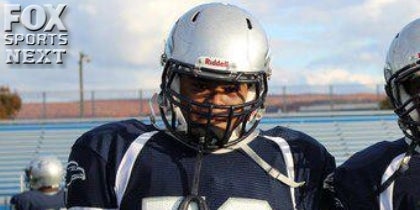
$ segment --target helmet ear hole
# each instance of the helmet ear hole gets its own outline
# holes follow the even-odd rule
[[[192,22],[196,22],[197,19],[200,13],[200,11],[199,11],[197,12],[193,15],[193,16],[191,20]]]
[[[247,26],[250,31],[252,28],[253,28],[251,22],[249,18],[246,18]]]

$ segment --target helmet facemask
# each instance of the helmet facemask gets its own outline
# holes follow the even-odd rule
[[[267,75],[263,72],[240,72],[236,73],[203,68],[198,69],[191,65],[179,62],[175,60],[168,60],[164,68],[164,72],[162,76],[161,97],[160,109],[163,121],[170,132],[181,142],[194,149],[209,152],[213,151],[217,149],[231,146],[244,139],[254,131],[260,119],[267,90]],[[195,101],[181,93],[179,82],[181,77],[189,77],[195,80],[211,81],[211,82],[237,85],[246,84],[248,88],[248,94],[242,104],[232,105],[225,105],[215,104],[207,101],[201,102]],[[215,121],[225,121],[226,123],[222,128],[215,125]]]
[[[395,108],[395,112],[399,117],[399,124],[402,130],[407,137],[414,141],[420,141],[420,72],[420,59],[416,62],[411,64],[404,67],[393,74],[387,81],[386,87],[386,91],[391,101]]]

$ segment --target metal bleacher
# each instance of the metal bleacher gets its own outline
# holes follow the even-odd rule
[[[283,126],[302,131],[313,137],[323,144],[331,154],[335,157],[337,165],[340,165],[352,155],[356,152],[361,150],[380,141],[392,141],[403,136],[402,132],[400,130],[396,121],[370,121],[366,122],[330,122],[321,124],[299,123],[289,123]]]
[[[83,126],[63,126],[55,128],[47,127],[42,123],[38,123],[8,124],[0,124],[0,199],[0,205],[6,202],[10,196],[20,192],[21,190],[21,183],[24,169],[32,159],[38,155],[54,155],[58,157],[64,165],[67,161],[71,146],[78,137],[96,124],[91,124]]]
[[[22,171],[32,158],[40,154],[50,154],[58,156],[64,165],[67,160],[71,146],[80,135],[90,129],[107,121],[97,121],[92,123],[81,122],[74,122],[68,126],[57,123],[59,126],[50,125],[55,123],[48,122],[49,126],[44,126],[43,123],[37,122],[17,127],[11,124],[17,124],[16,122],[10,123],[0,123],[0,204],[7,202],[11,195],[15,194],[20,192],[21,180]],[[312,136],[326,146],[329,152],[335,156],[337,165],[341,164],[353,154],[358,151],[379,141],[386,140],[391,141],[403,136],[395,119],[359,121],[355,120],[345,121],[335,120],[334,116],[327,116],[328,120],[321,123],[317,122],[293,120],[270,123],[261,123],[260,128],[264,129],[279,125],[288,127],[302,131]]]
[[[8,196],[20,192],[21,175],[23,175],[23,169],[27,166],[31,159],[40,154],[53,155],[57,156],[63,163],[67,162],[67,158],[70,151],[70,148],[76,138],[82,134],[85,130],[77,129],[69,131],[51,130],[12,131],[0,131],[0,196]]]

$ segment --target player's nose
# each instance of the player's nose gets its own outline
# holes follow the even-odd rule
[[[229,99],[223,91],[223,88],[219,87],[215,87],[212,91],[211,94],[208,95],[207,98],[206,97],[208,103],[218,105],[225,105],[229,104]]]

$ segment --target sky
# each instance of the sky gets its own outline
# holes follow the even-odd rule
[[[330,0],[261,0],[257,1],[233,0],[223,2],[240,6],[254,15],[267,32],[271,48],[273,74],[270,83],[274,85],[294,85],[379,84],[383,83],[383,66],[387,49],[394,36],[407,24],[420,16],[420,0],[348,0],[344,1]],[[90,57],[90,62],[84,64],[84,86],[86,90],[94,90],[157,89],[162,71],[159,60],[163,49],[164,41],[173,23],[185,12],[195,6],[210,1],[189,0],[90,0],[78,1],[56,0],[52,1],[34,0],[30,4],[54,4],[68,4],[61,18],[68,31],[68,40],[67,51],[63,65],[51,65],[46,67],[39,65],[5,65],[4,29],[0,31],[0,86],[8,86],[15,91],[70,91],[79,89],[78,56],[81,51]],[[4,4],[29,4],[27,1],[0,0],[0,17],[4,18]],[[5,24],[1,20],[0,28]]]

